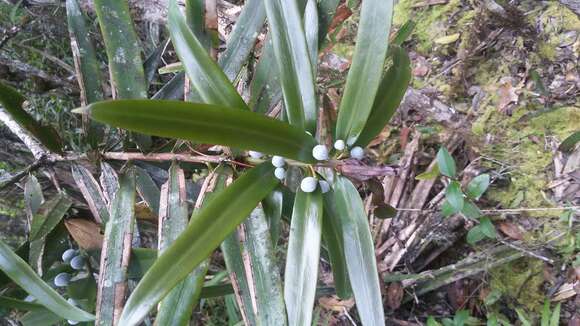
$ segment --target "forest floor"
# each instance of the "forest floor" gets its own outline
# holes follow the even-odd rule
[[[405,177],[380,179],[363,187],[369,212],[385,294],[385,306],[389,325],[420,325],[429,319],[431,324],[538,325],[541,318],[560,308],[560,325],[580,325],[580,209],[580,148],[564,152],[557,148],[565,138],[580,128],[580,16],[556,1],[400,0],[395,8],[394,32],[410,20],[416,24],[403,47],[408,50],[412,61],[412,84],[394,120],[372,144],[370,160],[379,163],[400,165]],[[75,107],[75,85],[70,81],[72,62],[62,7],[32,23],[38,26],[14,35],[16,40],[0,47],[0,77],[21,86],[34,96],[37,117],[64,130],[78,128],[67,109]],[[476,225],[472,220],[456,215],[445,218],[440,213],[445,185],[444,181],[428,176],[441,143],[449,149],[457,163],[463,185],[482,172],[491,175],[491,187],[476,203],[497,229],[496,237],[469,244],[465,235]],[[354,48],[358,15],[355,0],[341,4],[326,48],[321,55],[320,93],[327,108],[335,109]],[[317,302],[318,325],[352,325],[356,319],[352,300],[342,301],[334,296],[321,296]],[[0,204],[0,227],[14,234],[24,230],[19,207],[12,201]],[[206,309],[195,317],[204,325],[221,325],[223,319],[212,317],[225,310],[224,300],[207,300]],[[7,62],[16,58],[57,78],[45,79],[42,74],[29,79]],[[22,25],[25,15],[0,9],[0,26],[5,30]],[[377,198],[401,210],[396,216],[379,219]],[[1,168],[11,171],[16,168],[0,150]],[[332,282],[328,264],[322,264],[322,282]],[[32,34],[45,31],[41,38]],[[72,133],[68,142],[76,143]]]

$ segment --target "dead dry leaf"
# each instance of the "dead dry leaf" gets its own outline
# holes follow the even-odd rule
[[[338,297],[334,296],[330,296],[328,297],[321,297],[318,301],[321,306],[327,310],[329,310],[342,313],[346,309],[347,311],[351,309],[354,305],[354,298],[352,298],[345,300],[340,300]]]
[[[523,238],[523,232],[521,228],[516,224],[509,222],[501,222],[500,224],[499,222],[499,227],[500,231],[510,238],[516,240],[522,240]]]
[[[500,81],[500,85],[497,92],[499,99],[499,108],[500,112],[511,116],[514,107],[518,102],[518,95],[515,88],[513,87],[511,78],[502,78]]]
[[[79,247],[85,250],[96,249],[102,248],[103,236],[99,225],[91,221],[83,219],[69,219],[65,221],[65,225],[67,229],[72,237],[77,243]]]
[[[402,286],[399,282],[394,282],[390,284],[389,285],[387,289],[387,304],[391,309],[395,310],[399,308],[402,302],[404,294],[404,290]]]

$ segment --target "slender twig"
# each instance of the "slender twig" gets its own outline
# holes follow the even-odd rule
[[[566,206],[562,207],[548,207],[526,208],[502,209],[493,209],[481,210],[482,213],[489,214],[498,214],[507,213],[530,212],[551,211],[572,210],[576,210],[580,209],[580,206]],[[404,211],[424,213],[430,213],[437,212],[437,209],[425,209],[403,208],[397,208],[398,211]]]
[[[11,177],[0,185],[0,190],[1,190],[10,186],[14,184],[27,175],[31,172],[36,170],[46,163],[47,163],[47,161],[44,156],[40,158],[40,159],[34,162]]]

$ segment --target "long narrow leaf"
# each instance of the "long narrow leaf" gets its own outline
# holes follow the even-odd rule
[[[29,267],[27,263],[15,254],[4,242],[0,240],[0,269],[17,284],[23,289],[35,298],[37,303],[42,305],[54,313],[69,320],[84,321],[94,320],[94,316],[69,304],[68,302],[49,286]]]
[[[41,143],[48,149],[55,152],[61,152],[61,140],[56,131],[52,128],[47,126],[43,126],[24,110],[22,106],[25,101],[25,98],[13,88],[0,82],[0,106],[2,106],[14,120],[18,124],[29,132]]]
[[[270,0],[265,2],[268,20],[271,30],[275,56],[277,61],[284,98],[285,106],[289,122],[300,127],[314,135],[316,129],[317,107],[313,73],[300,12],[295,0]]]
[[[111,208],[110,219],[106,226],[102,252],[98,285],[97,306],[97,319],[96,324],[101,325],[115,325],[119,317],[119,313],[118,308],[122,306],[125,299],[125,294],[127,278],[127,268],[129,261],[131,250],[131,244],[134,226],[135,204],[135,172],[131,169],[119,177],[119,182],[120,188],[117,192]]]
[[[227,109],[220,106],[172,101],[142,100],[121,100],[100,102],[90,105],[85,110],[90,110],[92,119],[110,124],[114,126],[158,136],[179,138],[259,151],[265,153],[279,155],[289,158],[306,162],[314,162],[311,152],[316,143],[314,139],[305,132],[295,127],[268,117],[248,111]]]
[[[136,182],[137,190],[139,194],[143,199],[151,211],[155,214],[159,213],[160,203],[160,189],[149,174],[143,168],[135,167],[136,177]]]
[[[380,133],[393,116],[400,103],[404,96],[411,79],[411,68],[409,58],[405,50],[397,46],[390,47],[393,59],[393,64],[386,73],[383,78],[380,85],[368,119],[356,142],[360,146],[365,146]]]
[[[40,207],[38,212],[33,219],[29,239],[31,241],[46,237],[60,222],[65,214],[72,205],[72,199],[61,193],[51,200],[46,202]]]
[[[312,321],[312,314],[314,303],[318,271],[323,210],[322,197],[320,190],[310,194],[298,191],[295,199],[290,231],[286,264],[284,288],[284,296],[288,313],[289,325],[310,325]]]
[[[309,56],[310,61],[312,68],[313,76],[316,77],[317,69],[318,56],[319,32],[319,25],[317,4],[317,0],[308,0],[306,6],[304,16],[304,26],[305,34]]]
[[[217,247],[253,209],[278,183],[273,174],[273,165],[266,163],[252,169],[247,172],[212,200],[208,205],[193,216],[188,227],[176,240],[157,260],[143,278],[129,298],[119,321],[119,325],[137,325],[146,315],[177,283],[183,279]]]
[[[279,239],[280,235],[282,212],[284,200],[284,196],[282,190],[275,190],[266,197],[262,202],[262,204],[268,223],[273,246],[276,247]]]
[[[358,311],[363,325],[384,325],[384,314],[373,242],[363,204],[358,192],[352,183],[344,177],[337,175],[333,191],[327,193],[327,203],[334,206],[333,211],[339,215],[333,217],[340,220],[343,236],[345,254],[347,258],[347,268]]]
[[[360,21],[354,55],[347,79],[343,97],[341,101],[337,122],[336,133],[338,139],[348,140],[349,145],[353,143],[362,131],[373,106],[373,102],[379,86],[388,47],[388,40],[391,24],[393,8],[393,0],[364,0],[362,4]]]
[[[74,180],[86,201],[93,216],[97,222],[105,224],[109,219],[109,213],[107,201],[98,183],[89,170],[80,165],[73,165],[71,169]]]
[[[244,101],[229,81],[227,77],[207,52],[205,48],[189,28],[180,12],[176,2],[171,0],[169,10],[169,18],[168,25],[171,36],[172,42],[181,61],[184,65],[185,69],[190,80],[203,100],[207,103],[242,109],[248,109]]]

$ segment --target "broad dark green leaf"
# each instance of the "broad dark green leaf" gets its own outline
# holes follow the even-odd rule
[[[119,176],[119,188],[111,206],[110,220],[106,224],[104,239],[103,241],[104,245],[101,255],[101,263],[99,272],[97,305],[97,319],[96,324],[101,325],[112,325],[117,324],[118,314],[116,311],[117,307],[122,305],[125,299],[125,293],[119,290],[125,288],[128,277],[127,268],[130,260],[131,244],[135,223],[135,196],[136,198],[135,173],[131,167],[127,172]]]
[[[31,295],[36,298],[37,302],[59,316],[70,320],[85,321],[94,320],[94,316],[71,305],[62,297],[48,285],[31,269],[26,262],[19,257],[2,241],[0,241],[0,269],[17,284],[23,289]]]
[[[363,130],[371,112],[376,95],[379,88],[388,47],[388,37],[390,32],[393,9],[393,0],[366,0],[362,2],[360,20],[354,53],[339,111],[337,120],[336,133],[337,138],[345,140],[350,144],[354,143]]]
[[[312,314],[314,303],[318,272],[318,266],[320,250],[323,208],[322,195],[320,191],[305,193],[299,190],[295,198],[288,242],[284,287],[284,296],[288,314],[289,325],[310,325],[312,321]]]
[[[370,114],[366,123],[356,142],[360,146],[364,147],[382,131],[386,124],[390,121],[403,98],[410,82],[411,78],[411,71],[410,60],[406,52],[402,47],[394,46],[389,49],[393,59],[393,63],[384,76],[379,86]]]
[[[266,9],[275,56],[280,76],[280,81],[284,96],[284,102],[289,122],[313,134],[316,132],[316,123],[317,115],[316,96],[313,73],[300,12],[296,1],[280,0],[271,0],[265,2]]]
[[[179,100],[183,99],[184,95],[184,90],[185,74],[186,73],[182,72],[177,74],[158,91],[152,98],[158,100]]]
[[[151,267],[158,257],[157,250],[153,249],[145,248],[132,248],[131,255],[130,264],[128,268],[128,277],[132,279],[138,279],[142,278],[150,267]]]
[[[490,182],[490,178],[489,174],[481,174],[471,180],[467,186],[466,195],[470,198],[476,200],[480,198],[489,186]]]
[[[40,310],[32,311],[22,316],[18,321],[24,326],[52,326],[56,325],[61,321],[65,318],[63,318],[46,309]]]
[[[441,147],[436,156],[438,166],[441,173],[446,176],[452,178],[456,177],[456,166],[454,160],[445,147]]]
[[[33,118],[22,106],[25,101],[25,98],[13,88],[0,82],[0,104],[16,123],[29,132],[42,144],[49,150],[60,153],[61,151],[62,142],[57,132],[51,127],[42,125]]]
[[[106,199],[99,185],[99,184],[88,169],[83,166],[75,163],[71,168],[73,178],[86,201],[93,216],[97,222],[104,224],[109,220],[109,211]]]
[[[363,325],[384,325],[384,314],[373,242],[363,204],[359,194],[354,185],[347,179],[339,175],[335,178],[334,190],[327,193],[327,202],[334,207],[332,211],[339,215],[332,217],[340,220],[341,225],[345,256],[347,260],[347,269],[360,318]]]
[[[120,99],[143,98],[147,98],[147,87],[141,55],[141,47],[130,14],[128,3],[126,0],[94,0],[95,9],[103,37],[109,63],[109,68],[114,97]]]
[[[135,168],[136,176],[136,184],[137,190],[139,194],[143,199],[151,211],[156,215],[159,213],[160,203],[160,189],[149,174],[144,169],[137,167]]]
[[[234,294],[234,290],[231,284],[225,284],[221,285],[212,285],[204,286],[202,289],[201,294],[201,298],[210,298],[221,297],[229,295]]]
[[[280,190],[273,190],[262,202],[262,204],[268,223],[271,237],[274,248],[276,247],[280,234],[282,213],[284,198],[283,192]]]
[[[265,46],[260,57],[260,59],[256,66],[250,86],[250,93],[251,95],[249,105],[253,111],[264,114],[277,104],[282,98],[282,90],[280,84],[280,79],[279,70],[276,61],[271,35],[268,34],[264,42]]]
[[[337,295],[342,299],[347,299],[353,296],[348,275],[344,246],[343,234],[338,212],[333,211],[336,209],[336,205],[333,205],[328,195],[324,195],[324,203],[322,236],[327,249],[332,270],[335,290]]]
[[[248,171],[218,195],[205,207],[196,213],[192,218],[188,227],[158,259],[148,271],[129,298],[119,321],[119,325],[137,325],[158,302],[180,281],[184,278],[200,263],[208,257],[211,253],[235,228],[278,183],[273,174],[274,167],[269,163],[265,163]]]
[[[298,128],[277,120],[252,112],[240,110],[233,110],[219,106],[172,101],[144,100],[121,100],[117,101],[105,101],[89,105],[86,109],[91,111],[91,117],[96,120],[110,124],[114,126],[158,136],[185,139],[259,151],[264,153],[279,155],[292,159],[310,163],[315,162],[311,152],[316,143],[313,137]]]
[[[442,204],[441,209],[441,213],[443,217],[448,217],[459,212],[460,211],[456,210],[447,200]]]
[[[559,150],[564,152],[568,152],[572,150],[580,141],[580,131],[576,131],[565,139],[559,146]]]
[[[446,193],[445,194],[447,202],[457,211],[461,211],[463,209],[464,203],[464,197],[459,182],[452,180],[446,189]]]
[[[181,61],[184,65],[185,69],[190,80],[203,100],[207,103],[219,105],[226,107],[242,109],[248,109],[244,101],[230,82],[227,77],[217,64],[210,56],[206,49],[187,25],[179,9],[175,0],[171,0],[169,8],[168,26],[171,36],[172,42]]]

